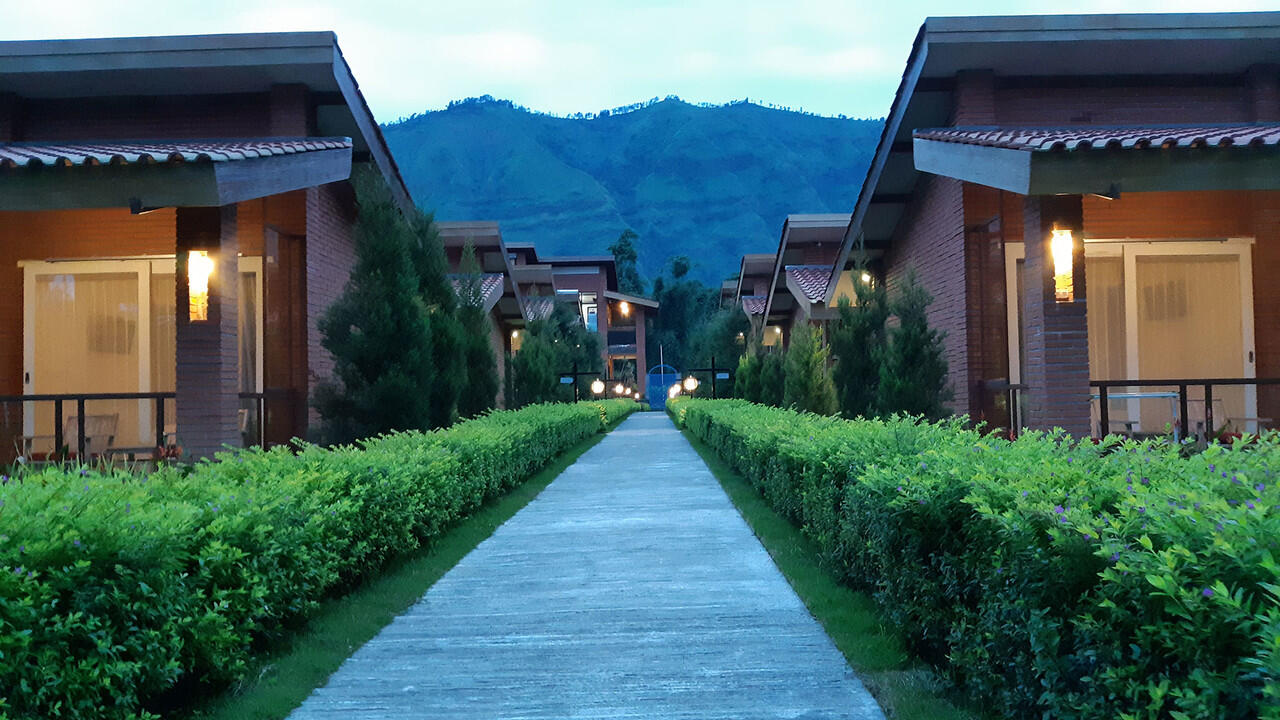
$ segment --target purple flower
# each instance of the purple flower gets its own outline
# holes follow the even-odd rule
[[[1264,483],[1260,483],[1255,486],[1255,490],[1260,493],[1264,492],[1266,487]]]
[[[1059,515],[1064,514],[1065,510],[1062,505],[1056,505],[1054,508],[1054,512]]]
[[[79,539],[75,539],[72,544],[76,547],[80,547],[81,543]]]
[[[1120,555],[1118,552],[1114,552],[1111,556],[1111,562],[1116,562],[1120,559]]]
[[[1024,498],[1028,496],[1028,491],[1024,490],[1023,492],[1022,490],[1022,497],[1024,497]]]
[[[1149,478],[1145,477],[1142,477],[1140,481],[1142,485],[1146,486],[1150,484]]]
[[[919,500],[919,502],[920,505],[925,505],[926,503],[927,502],[923,499]]]
[[[88,474],[87,470],[83,469],[82,468],[79,472],[80,476],[84,477]]]
[[[1139,506],[1137,509],[1140,514],[1144,514],[1146,512],[1146,508],[1143,506]]]
[[[1208,598],[1214,596],[1214,591],[1210,588],[1207,587],[1202,590],[1202,596]]]
[[[899,492],[903,492],[903,487],[900,485],[895,489]]]
[[[1215,464],[1210,464],[1208,467],[1209,471],[1211,471],[1211,472],[1216,470],[1216,468]]]
[[[1002,567],[998,567],[996,570],[997,575],[998,574],[1002,574],[1003,573],[1003,569]]]
[[[26,550],[25,548],[25,544],[24,544],[20,546],[20,553],[25,554]]]
[[[1246,505],[1248,509],[1252,510],[1256,508],[1255,507],[1254,504],[1250,501],[1246,501]]]
[[[1073,458],[1069,457],[1065,461],[1069,464],[1073,462]]]
[[[1215,526],[1216,530],[1220,532],[1224,529],[1224,527],[1222,523],[1217,523]]]

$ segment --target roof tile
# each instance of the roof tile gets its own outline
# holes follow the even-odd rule
[[[316,151],[352,148],[350,138],[334,138],[257,139],[201,141],[184,141],[37,143],[0,143],[0,168],[44,166],[62,166],[180,162],[230,162],[261,157],[296,154]]]
[[[805,266],[786,266],[785,271],[789,279],[801,288],[803,292],[810,302],[820,302],[824,298],[831,275],[831,267],[824,266],[803,265]]]
[[[923,129],[913,132],[913,138],[953,143],[994,147],[1037,152],[1086,150],[1091,149],[1128,149],[1192,147],[1273,146],[1280,144],[1280,123],[1226,125],[1163,125],[1122,127],[1026,128],[988,128],[965,127]]]

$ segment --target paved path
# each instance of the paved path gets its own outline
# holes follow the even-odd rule
[[[883,718],[882,713],[767,555],[698,455],[662,413],[635,414],[572,465],[545,490],[435,584],[420,601],[357,652],[291,716],[295,720],[422,718],[670,718],[742,720],[750,718]]]

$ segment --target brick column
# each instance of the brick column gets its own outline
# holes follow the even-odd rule
[[[1024,199],[1025,259],[1023,281],[1023,338],[1026,359],[1022,372],[1023,383],[1027,386],[1024,425],[1034,429],[1063,428],[1079,438],[1090,435],[1090,381],[1085,274],[1082,237],[1083,222],[1081,196],[1032,196]],[[1072,229],[1074,239],[1073,262],[1074,301],[1061,303],[1055,299],[1050,238],[1055,227]]]
[[[1273,122],[1280,121],[1280,66],[1272,64],[1256,65],[1249,68],[1247,77],[1252,118],[1255,122]]]
[[[636,353],[637,389],[641,394],[642,398],[647,395],[647,373],[645,307],[634,304],[632,310],[636,331]]]
[[[239,284],[237,218],[235,205],[218,208],[178,208],[176,220],[177,293],[176,312],[176,402],[178,443],[184,449],[184,459],[197,459],[210,456],[224,445],[240,446],[242,442],[239,423],[238,316],[238,288]],[[189,316],[187,261],[190,250],[206,250],[215,264],[209,283],[208,321],[192,322]]]

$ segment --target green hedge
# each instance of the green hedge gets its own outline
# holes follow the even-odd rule
[[[1184,448],[1156,442],[1077,442],[1060,433],[1029,433],[1012,442],[966,430],[959,419],[928,425],[908,419],[846,421],[730,401],[679,399],[668,406],[678,421],[751,481],[777,510],[799,525],[817,543],[833,573],[873,594],[884,613],[905,631],[916,650],[970,696],[1000,716],[1024,718],[1280,718],[1280,526],[1276,471],[1280,469],[1280,438],[1276,434],[1187,456]]]
[[[0,483],[0,718],[135,718],[178,703],[192,692],[210,692],[243,675],[252,656],[304,621],[322,601],[379,572],[389,560],[423,547],[486,501],[523,482],[552,459],[637,408],[633,401],[614,400],[579,404],[545,405],[489,414],[442,431],[395,433],[351,447],[236,452],[186,471],[166,468],[147,477],[55,469]]]

